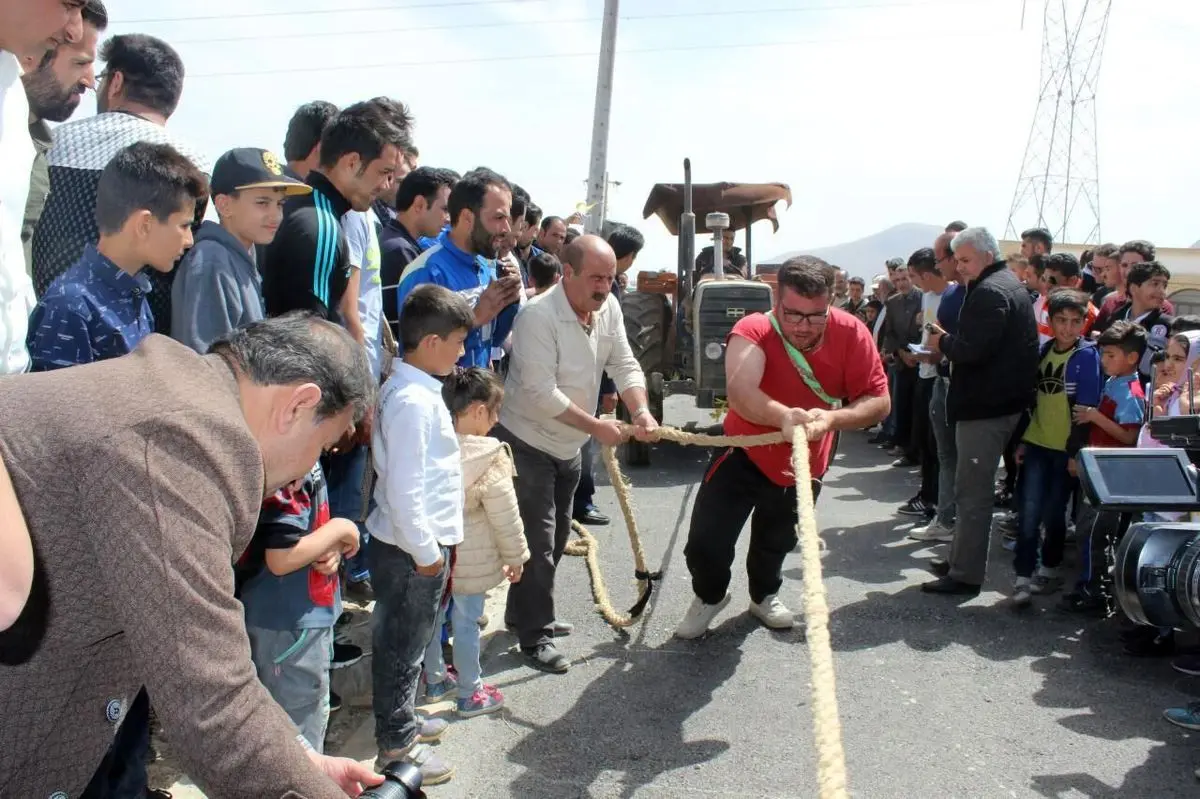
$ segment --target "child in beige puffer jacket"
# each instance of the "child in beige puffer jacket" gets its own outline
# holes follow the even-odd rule
[[[486,592],[505,582],[519,582],[525,562],[530,558],[513,483],[515,471],[508,445],[486,435],[496,424],[503,397],[503,385],[495,374],[479,367],[457,371],[445,380],[443,395],[453,418],[460,445],[465,496],[464,541],[457,546],[451,580],[452,604],[453,659],[458,681],[448,675],[442,682],[428,685],[425,693],[448,697],[457,688],[457,713],[466,718],[500,710],[504,698],[495,686],[482,684],[478,619],[483,615]]]

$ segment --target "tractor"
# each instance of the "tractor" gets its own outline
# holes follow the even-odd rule
[[[622,307],[628,340],[645,374],[651,412],[662,424],[665,398],[672,394],[692,394],[699,408],[719,408],[726,397],[724,359],[726,339],[736,322],[746,315],[772,309],[774,276],[753,274],[751,227],[755,221],[768,220],[778,229],[775,205],[782,200],[791,205],[791,191],[786,184],[721,183],[692,185],[690,160],[684,159],[684,183],[654,185],[642,213],[645,219],[655,214],[678,240],[678,263],[675,272],[639,273],[635,290],[623,296]],[[745,229],[745,267],[729,258],[725,250],[723,232]],[[624,460],[631,465],[649,465],[650,445],[632,439],[622,447]],[[696,275],[696,234],[712,233],[711,263],[704,251],[704,274]],[[629,419],[623,406],[619,411],[623,419]]]

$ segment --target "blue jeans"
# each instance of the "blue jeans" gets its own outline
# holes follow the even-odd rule
[[[480,654],[480,631],[477,620],[484,614],[486,594],[467,595],[455,594],[450,607],[450,616],[453,633],[453,661],[458,677],[458,697],[469,699],[473,693],[482,689]],[[427,679],[437,682],[445,678],[445,665],[443,660],[440,636],[436,636],[425,654],[425,667]]]
[[[1019,493],[1020,503],[1020,517],[1014,567],[1017,577],[1031,577],[1038,564],[1039,532],[1044,525],[1045,537],[1041,547],[1041,559],[1043,567],[1056,568],[1062,563],[1066,532],[1066,511],[1070,501],[1071,483],[1067,469],[1068,453],[1026,443],[1024,447],[1024,458],[1021,464],[1022,489]]]
[[[363,445],[345,452],[333,453],[326,456],[323,463],[328,489],[331,516],[349,519],[357,524],[360,535],[360,547],[358,552],[346,561],[346,573],[349,580],[357,582],[370,578],[367,557],[369,534],[364,523],[369,512],[371,467],[369,446]]]
[[[395,546],[376,540],[367,553],[376,601],[372,617],[372,679],[376,742],[381,751],[402,750],[416,741],[420,725],[415,714],[415,703],[425,652],[436,631],[436,624],[450,568],[449,548],[442,547],[443,567],[437,575],[429,576],[418,574],[412,556]]]
[[[889,390],[890,405],[891,409],[882,424],[881,432],[887,439],[894,439],[897,431],[897,399],[896,395],[897,383],[897,375],[903,364],[893,363],[887,367],[887,374]]]

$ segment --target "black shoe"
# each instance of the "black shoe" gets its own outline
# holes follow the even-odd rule
[[[607,525],[611,522],[610,518],[593,507],[587,509],[581,513],[574,515],[573,519],[583,525],[602,526]]]
[[[890,439],[882,433],[877,433],[867,440],[870,445],[881,445],[887,442],[890,442]]]
[[[339,711],[342,709],[342,700],[339,694],[331,690],[329,691],[329,708],[331,713]]]
[[[932,582],[924,583],[921,587],[922,592],[936,594],[948,595],[977,596],[981,590],[981,586],[963,582],[945,575]]]
[[[565,637],[571,635],[574,630],[574,625],[568,622],[556,621],[550,624],[550,633],[551,637]]]
[[[950,568],[949,562],[944,558],[933,558],[928,564],[931,572],[939,577],[945,577],[949,574]]]
[[[1127,654],[1142,657],[1157,657],[1170,656],[1175,653],[1175,636],[1173,630],[1163,634],[1159,634],[1139,640],[1132,641],[1126,644],[1124,649]]]
[[[918,496],[912,498],[898,509],[897,513],[907,516],[912,516],[925,517],[933,515],[934,509]]]
[[[521,650],[528,664],[539,670],[551,673],[560,674],[566,673],[570,667],[569,660],[557,650],[553,644],[547,643],[532,647],[522,647]]]
[[[1144,625],[1140,625],[1120,631],[1119,638],[1123,643],[1132,643],[1155,638],[1158,634],[1158,628]]]
[[[345,668],[358,662],[363,658],[364,653],[361,647],[351,644],[343,643],[335,641],[333,648],[333,658],[331,664],[331,668],[336,669]]]
[[[1107,614],[1107,603],[1103,597],[1086,590],[1077,590],[1063,596],[1057,608],[1064,612],[1086,616],[1092,616],[1098,618],[1104,618]]]
[[[906,455],[903,455],[896,460],[892,462],[891,466],[894,468],[913,468],[920,465],[918,461]]]
[[[343,593],[344,598],[359,604],[367,604],[375,600],[375,595],[371,583],[369,579],[357,580],[351,580],[347,579]]]

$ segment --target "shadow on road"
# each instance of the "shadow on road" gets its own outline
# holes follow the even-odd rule
[[[592,680],[572,708],[546,727],[533,727],[509,754],[509,760],[526,769],[511,785],[510,795],[524,797],[588,796],[587,788],[615,773],[620,775],[620,797],[631,797],[635,791],[667,772],[702,765],[730,749],[731,741],[720,739],[684,740],[684,722],[711,702],[714,692],[734,674],[742,656],[741,643],[758,625],[745,615],[735,616],[713,630],[703,642],[671,641],[657,648],[629,647],[617,642],[598,644],[588,659],[607,658],[613,660],[600,676]],[[703,657],[696,656],[703,647]]]

